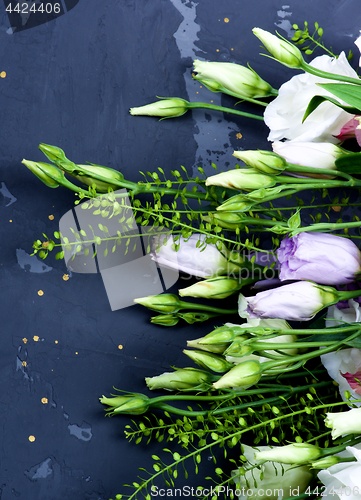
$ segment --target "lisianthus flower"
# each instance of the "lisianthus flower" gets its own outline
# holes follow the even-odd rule
[[[272,147],[274,152],[282,156],[288,163],[321,169],[335,170],[336,166],[335,161],[340,157],[344,155],[345,151],[337,145],[327,142],[302,142],[295,140],[288,141],[277,141],[273,142]],[[301,176],[313,176],[316,174],[300,173]]]
[[[361,270],[361,253],[357,246],[350,239],[331,234],[311,232],[305,232],[297,234],[293,237],[283,239],[277,252],[277,256],[279,264],[279,276],[281,280],[311,280],[321,284],[330,285],[338,285],[350,283],[356,280],[358,274]]]
[[[284,319],[290,321],[309,321],[321,310],[337,301],[337,291],[329,287],[324,287],[309,281],[301,281],[260,292],[254,296],[248,297],[240,294],[239,299],[239,315],[244,318],[275,318]]]
[[[316,83],[330,83],[334,81],[312,75],[308,73],[303,73],[293,77],[280,87],[278,96],[266,107],[264,115],[265,122],[271,131],[268,138],[272,142],[284,139],[292,140],[339,143],[336,137],[340,132],[342,128],[353,116],[330,102],[323,102],[303,123],[303,116],[311,99],[316,95],[331,95]],[[324,55],[317,57],[311,61],[310,65],[327,72],[358,78],[357,74],[350,65],[344,52],[342,52],[337,59]]]
[[[319,472],[318,477],[325,487],[326,488],[322,488],[322,498],[333,500],[355,500],[360,498],[361,453],[360,444],[352,447],[348,446],[345,453],[343,453],[344,458],[350,458],[354,457],[356,460],[352,462],[341,462],[326,469]]]
[[[353,382],[358,382],[355,379],[356,375],[361,369],[361,349],[355,348],[347,348],[321,355],[321,361],[328,373],[330,377],[338,383],[340,395],[345,402],[347,399],[344,393],[349,392],[351,396],[351,400],[355,400],[360,399],[360,396],[349,383],[347,377],[343,376],[346,374],[354,374]],[[355,323],[361,321],[361,315],[360,304],[356,301],[352,299],[348,301],[348,306],[341,309],[335,305],[328,308],[326,320],[326,327],[333,327],[347,323]],[[353,402],[356,405],[360,407],[361,403]]]
[[[361,434],[361,408],[353,408],[350,410],[342,412],[328,413],[326,414],[325,423],[325,427],[331,428],[332,439],[336,439],[341,436],[352,434]]]
[[[159,265],[178,270],[192,276],[208,278],[207,277],[226,275],[225,274],[239,271],[242,260],[240,255],[237,264],[229,259],[230,255],[225,247],[216,246],[215,244],[207,243],[204,235],[200,234],[194,234],[186,239],[182,237],[177,242],[177,246],[173,237],[168,237],[165,242],[158,238],[155,242],[152,257]]]
[[[308,466],[281,465],[280,463],[269,461],[261,463],[255,459],[255,453],[267,451],[272,448],[268,446],[261,446],[254,448],[246,445],[242,445],[242,455],[247,459],[249,464],[255,466],[251,468],[247,465],[242,467],[241,471],[237,470],[232,471],[232,476],[236,485],[236,491],[240,492],[238,499],[241,500],[255,499],[262,500],[279,500],[284,497],[288,497],[287,492],[296,489],[300,494],[305,491],[312,478],[312,475]],[[280,492],[285,492],[280,498]]]
[[[336,136],[338,140],[342,142],[346,140],[355,138],[359,146],[361,146],[361,116],[357,115],[350,119],[341,129],[338,135]]]

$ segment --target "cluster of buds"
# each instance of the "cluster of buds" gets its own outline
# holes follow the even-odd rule
[[[61,186],[65,187],[75,192],[87,192],[77,185],[69,181],[66,176],[67,175],[77,180],[87,188],[94,187],[98,193],[104,193],[124,187],[127,187],[122,174],[118,171],[114,169],[96,164],[82,165],[76,164],[67,158],[63,150],[58,147],[46,144],[40,144],[39,148],[52,163],[36,162],[24,159],[22,162],[26,167],[48,187],[55,188]]]

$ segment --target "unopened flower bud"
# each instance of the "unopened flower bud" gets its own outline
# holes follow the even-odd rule
[[[206,186],[218,186],[249,191],[256,189],[274,186],[276,182],[273,177],[259,173],[256,169],[248,168],[250,169],[238,168],[211,176],[206,179]]]
[[[224,276],[220,276],[200,281],[188,287],[179,290],[178,292],[181,297],[190,297],[214,299],[223,299],[228,297],[242,288],[241,280]]]
[[[187,368],[177,369],[172,372],[165,372],[160,375],[152,377],[147,377],[145,380],[147,385],[150,390],[156,390],[161,389],[179,391],[208,389],[215,376],[209,372],[189,367]]]
[[[322,450],[318,446],[306,443],[293,443],[285,446],[271,448],[270,450],[260,451],[255,453],[255,459],[258,461],[272,461],[287,464],[305,464],[309,462],[313,462],[319,458],[322,454]]]
[[[187,341],[187,346],[190,347],[197,349],[218,354],[222,354],[224,352],[228,345],[228,343],[220,344],[203,344],[198,341],[203,340],[203,336],[202,338],[190,340]]]
[[[148,409],[151,401],[148,397],[142,394],[129,394],[122,396],[122,395],[110,397],[103,396],[99,399],[101,403],[110,407],[106,409],[109,415],[124,414],[137,415],[145,413]]]
[[[243,99],[264,97],[272,95],[273,91],[272,87],[257,74],[254,70],[234,63],[224,62],[211,62],[194,60],[194,71],[197,73],[192,76],[203,84],[210,90],[216,92],[221,92]]]
[[[278,37],[262,29],[258,28],[254,28],[252,31],[255,36],[262,42],[264,46],[273,57],[281,63],[289,67],[294,68],[302,68],[305,64],[305,62],[301,52],[295,45],[285,39],[281,39]]]
[[[62,183],[64,179],[64,174],[54,165],[49,164],[41,162],[36,162],[23,159],[22,162],[26,167],[48,187],[55,188],[59,187]]]
[[[176,315],[170,314],[161,314],[150,318],[150,323],[155,324],[163,326],[174,326],[178,323],[180,318]]]
[[[260,150],[248,150],[244,151],[234,151],[232,155],[241,160],[247,165],[257,170],[266,174],[272,174],[277,175],[284,171],[287,165],[286,160],[279,155],[273,152]]]
[[[311,467],[314,469],[318,469],[323,470],[328,468],[341,462],[342,458],[336,455],[330,455],[332,456],[327,456],[319,459],[314,462],[311,463]]]
[[[227,361],[221,356],[211,353],[203,351],[191,350],[186,350],[186,349],[182,351],[185,354],[197,364],[203,368],[218,373],[223,373],[227,371],[233,367],[233,365]]]
[[[234,338],[244,332],[244,331],[241,327],[236,325],[230,326],[225,325],[220,327],[219,327],[214,330],[202,338],[198,340],[199,344],[203,345],[216,344],[221,344],[228,343],[232,342]]]
[[[258,361],[254,360],[249,360],[240,363],[233,367],[218,380],[212,384],[215,389],[234,388],[239,388],[246,389],[256,384],[260,379],[262,374],[261,365]]]
[[[160,98],[160,100],[140,107],[136,107],[130,108],[130,115],[140,115],[155,116],[163,118],[179,117],[186,113],[189,108],[189,104],[186,100],[179,98],[171,97],[173,98]]]
[[[176,313],[181,309],[181,302],[178,297],[174,294],[159,294],[161,295],[156,295],[133,299],[135,303],[142,305],[150,309],[158,312],[171,314]]]

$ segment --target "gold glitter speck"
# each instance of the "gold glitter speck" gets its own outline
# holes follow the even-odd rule
[[[44,295],[44,291],[42,290],[38,290],[38,292],[37,292],[39,296],[43,296]]]
[[[333,211],[338,212],[340,212],[342,207],[340,206],[333,206],[331,207]]]
[[[241,134],[240,132],[236,134],[236,138],[239,139],[241,139],[243,137],[242,132]]]
[[[28,339],[27,338],[23,338],[22,341],[25,345],[28,341]]]
[[[34,435],[29,435],[28,439],[30,442],[34,442],[36,439]]]
[[[34,334],[33,339],[36,343],[37,342],[40,340],[39,336],[35,335]]]
[[[26,361],[22,361],[22,366],[25,367],[27,366],[27,362]]]
[[[6,78],[7,74],[6,71],[1,71],[0,74],[1,79],[2,78]]]
[[[52,214],[51,213],[48,217],[49,220],[54,220],[54,215]]]
[[[69,274],[64,274],[62,278],[64,281],[68,281],[69,279]]]
[[[225,17],[224,20],[225,23],[229,23],[230,19],[227,17]]]
[[[57,344],[60,342],[57,340],[55,340],[54,343]]]
[[[118,347],[119,350],[122,350],[123,349],[123,345],[121,344],[119,344]]]
[[[41,398],[41,403],[44,404],[48,404],[48,399],[46,397],[42,397],[44,398]]]

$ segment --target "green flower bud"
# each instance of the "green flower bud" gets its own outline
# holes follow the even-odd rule
[[[254,70],[234,63],[224,62],[210,62],[194,60],[194,71],[197,73],[193,75],[194,79],[200,82],[213,92],[221,92],[243,99],[250,99],[269,96],[273,93],[272,87],[257,74]]]
[[[250,344],[244,344],[245,337],[240,336],[242,337],[236,337],[226,350],[224,353],[227,356],[237,357],[241,357],[246,356],[253,353],[253,349],[254,350]]]
[[[317,460],[322,454],[322,450],[318,446],[305,443],[294,443],[279,447],[275,447],[269,450],[257,452],[255,454],[255,459],[258,461],[271,461],[288,464],[300,465]]]
[[[239,279],[220,276],[200,281],[188,287],[178,290],[179,296],[184,297],[208,298],[211,299],[223,299],[228,297],[241,289],[242,285]]]
[[[134,115],[139,115],[156,116],[164,118],[179,117],[186,113],[189,108],[189,102],[185,100],[180,98],[173,98],[160,98],[160,100],[150,104],[139,107],[130,108],[130,114],[136,116]]]
[[[241,213],[229,212],[221,212],[217,213],[210,214],[209,218],[213,223],[222,228],[226,229],[235,230],[238,228],[243,228],[244,224],[245,214]]]
[[[232,388],[239,388],[246,389],[256,384],[260,379],[262,374],[261,365],[258,361],[254,360],[249,360],[240,363],[233,367],[218,380],[213,383],[213,388],[217,389]]]
[[[210,373],[199,369],[187,367],[188,368],[177,369],[173,372],[165,372],[162,374],[157,376],[145,378],[146,384],[150,390],[155,390],[162,389],[176,391],[199,390],[208,389],[215,376]]]
[[[319,469],[321,470],[326,469],[341,462],[342,458],[338,456],[334,455],[330,456],[327,456],[320,459],[316,461],[311,463],[311,467],[314,469]]]
[[[187,341],[187,346],[190,347],[201,350],[218,354],[222,354],[224,352],[228,345],[228,343],[220,344],[203,344],[199,342],[203,339],[203,337],[201,338]]]
[[[217,373],[223,373],[229,370],[233,367],[233,364],[229,363],[222,357],[212,353],[204,352],[206,351],[186,350],[186,349],[182,351],[185,354],[196,363],[200,366],[205,369],[209,369]]]
[[[219,186],[233,189],[237,189],[249,191],[256,189],[274,186],[276,182],[273,177],[260,173],[255,169],[249,168],[251,169],[238,168],[211,176],[206,179],[206,186]]]
[[[262,42],[264,46],[273,57],[273,58],[277,60],[283,64],[291,68],[300,68],[304,67],[305,63],[301,51],[294,45],[290,42],[283,38],[282,39],[266,31],[259,28],[254,28],[252,31],[255,36]]]
[[[234,338],[244,332],[242,328],[238,326],[232,326],[232,327],[224,325],[224,326],[219,327],[214,330],[202,338],[198,340],[199,344],[204,345],[209,345],[229,343],[233,341]]]
[[[94,186],[98,192],[108,192],[110,189],[115,190],[122,186],[122,181],[124,180],[124,176],[118,171],[114,169],[100,165],[95,164],[79,165],[69,160],[62,149],[58,147],[42,143],[38,147],[47,157],[51,161],[56,164],[56,166],[66,173],[69,174],[87,186]]]
[[[56,166],[49,164],[41,162],[36,162],[23,159],[21,163],[25,165],[30,171],[44,183],[47,187],[56,188],[63,183],[64,179],[64,175]]]
[[[161,295],[156,295],[133,299],[135,303],[142,305],[150,309],[158,312],[171,314],[176,313],[181,309],[181,302],[178,297],[174,294],[159,294]]]
[[[270,174],[277,175],[283,171],[284,171],[287,166],[287,162],[284,158],[277,154],[269,151],[253,150],[249,150],[245,151],[234,151],[233,155],[238,159],[242,160],[245,164],[253,168],[266,174]]]
[[[142,394],[128,394],[123,396],[119,395],[120,396],[107,397],[103,396],[99,399],[101,403],[110,407],[106,409],[108,415],[124,414],[137,415],[145,413],[148,409],[151,401],[148,397]]]
[[[180,319],[178,316],[171,314],[161,314],[150,318],[150,323],[155,324],[163,326],[174,326],[178,323]]]

